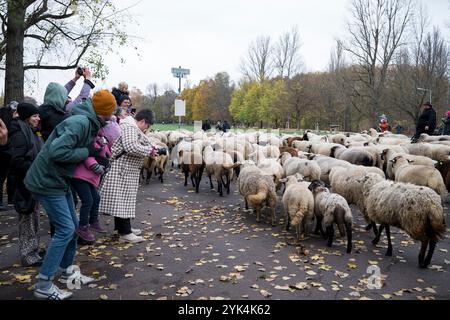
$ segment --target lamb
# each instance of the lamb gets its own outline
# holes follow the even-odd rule
[[[180,164],[183,172],[185,176],[185,181],[184,186],[187,186],[187,181],[190,173],[191,183],[195,189],[196,193],[199,193],[199,189],[200,183],[203,173],[205,166],[203,159],[202,154],[196,151],[182,150],[179,152],[180,160]]]
[[[221,197],[223,194],[223,188],[224,186],[228,194],[230,194],[230,187],[231,181],[233,174],[233,169],[239,166],[239,163],[234,163],[230,155],[221,151],[214,151],[211,146],[207,146],[203,152],[203,158],[205,165],[205,170],[210,182],[211,189],[215,189],[214,188],[211,177],[214,175],[218,184],[218,191]],[[222,180],[225,176],[226,181]]]
[[[442,201],[445,201],[447,195],[448,195],[446,187],[444,183],[443,178],[439,171],[436,169],[428,166],[420,165],[409,165],[415,161],[411,160],[408,160],[402,156],[397,156],[393,159],[389,161],[393,164],[393,170],[395,177],[395,182],[400,182],[409,183],[421,186],[426,186],[433,190],[442,197]]]
[[[282,199],[286,224],[286,231],[289,231],[289,227],[291,226],[295,227],[296,231],[297,240],[300,240],[300,235],[302,231],[305,238],[308,234],[309,223],[312,222],[314,215],[314,197],[310,190],[308,190],[308,185],[303,184],[301,175],[298,174],[282,180],[285,184],[286,189]]]
[[[332,247],[332,245],[334,234],[334,224],[337,225],[341,235],[343,238],[347,234],[347,253],[351,253],[352,249],[352,222],[353,218],[351,210],[346,200],[342,196],[330,192],[329,188],[321,181],[312,181],[309,187],[313,194],[315,203],[315,211],[314,211],[317,222],[315,234],[319,231],[324,237],[325,235],[322,226],[322,220],[326,229],[326,235],[328,238],[328,247]]]
[[[377,223],[381,224],[380,231],[377,236],[373,241],[374,244],[379,243],[383,228],[386,229],[386,234],[388,242],[388,249],[385,255],[392,256],[393,251],[390,234],[390,225],[404,230],[412,239],[421,241],[421,248],[418,259],[420,268],[427,268],[431,262],[434,250],[438,241],[444,238],[446,228],[443,209],[439,196],[432,190],[426,187],[417,186],[410,184],[387,181],[377,175],[369,174],[360,180],[363,187],[363,193],[366,199],[365,202],[366,211],[371,220]],[[429,246],[428,255],[424,256]]]
[[[320,179],[321,174],[321,170],[319,165],[314,161],[302,159],[294,157],[289,157],[289,155],[284,154],[284,158],[283,167],[286,178],[297,173],[301,174],[305,180],[310,182]]]
[[[250,205],[254,210],[257,217],[257,222],[260,222],[260,215],[263,205],[265,204],[271,209],[272,223],[273,227],[276,223],[276,217],[275,213],[277,198],[275,184],[271,176],[264,175],[261,169],[257,168],[253,162],[249,161],[243,163],[238,180],[239,192],[244,198],[246,211]]]

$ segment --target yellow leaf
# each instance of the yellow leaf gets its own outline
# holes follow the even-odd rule
[[[393,297],[389,294],[383,294],[383,296],[382,294],[383,298],[387,299],[391,299]]]
[[[357,265],[355,263],[351,262],[348,263],[348,268],[352,269],[356,269],[357,267]]]
[[[103,300],[108,300],[108,296],[106,295],[100,295],[100,299]]]

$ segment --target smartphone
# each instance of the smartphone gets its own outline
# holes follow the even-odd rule
[[[83,68],[79,67],[77,69],[77,73],[81,76],[83,76],[84,72]]]

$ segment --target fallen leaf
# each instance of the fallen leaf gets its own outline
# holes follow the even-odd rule
[[[384,299],[390,299],[393,297],[389,294],[384,294],[382,295]]]
[[[103,300],[108,300],[108,296],[106,295],[100,295],[100,299]]]
[[[260,290],[260,294],[267,298],[271,296],[272,296],[272,294],[266,290],[262,289],[264,290]]]

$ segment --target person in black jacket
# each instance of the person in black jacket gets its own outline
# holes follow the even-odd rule
[[[432,136],[436,128],[436,112],[431,104],[431,103],[428,102],[423,105],[424,109],[424,110],[419,118],[416,129],[416,132],[412,140],[417,141],[422,133],[425,133]]]
[[[202,125],[202,130],[206,132],[207,131],[211,130],[211,126],[209,118],[208,120],[204,121]]]
[[[7,183],[8,204],[13,204],[14,186],[14,177],[10,169],[11,160],[12,154],[12,148],[8,138],[5,144],[0,145],[0,211],[8,210],[8,207],[3,204],[3,186],[6,179]],[[17,110],[18,101],[11,101],[8,105],[0,109],[0,118],[3,122],[8,132],[10,131],[11,123]]]
[[[227,131],[231,129],[231,127],[227,120],[225,120],[222,127],[222,131],[226,133]]]
[[[120,82],[117,89],[115,86],[112,90],[112,93],[116,100],[118,106],[120,107],[122,103],[124,97],[129,97],[130,94],[128,90],[128,84],[124,82]]]
[[[13,148],[11,170],[14,174],[15,180],[15,186],[14,201],[15,208],[19,215],[19,242],[18,240],[20,258],[23,266],[27,267],[32,266],[38,266],[42,264],[42,258],[39,253],[39,213],[36,201],[33,200],[31,194],[25,186],[23,181],[29,168],[38,155],[43,143],[39,135],[40,124],[39,109],[33,105],[26,103],[20,103],[18,107],[19,118],[12,121],[9,136],[10,142]]]
[[[447,111],[444,118],[442,118],[443,127],[443,131],[442,134],[445,135],[450,135],[450,111]]]

